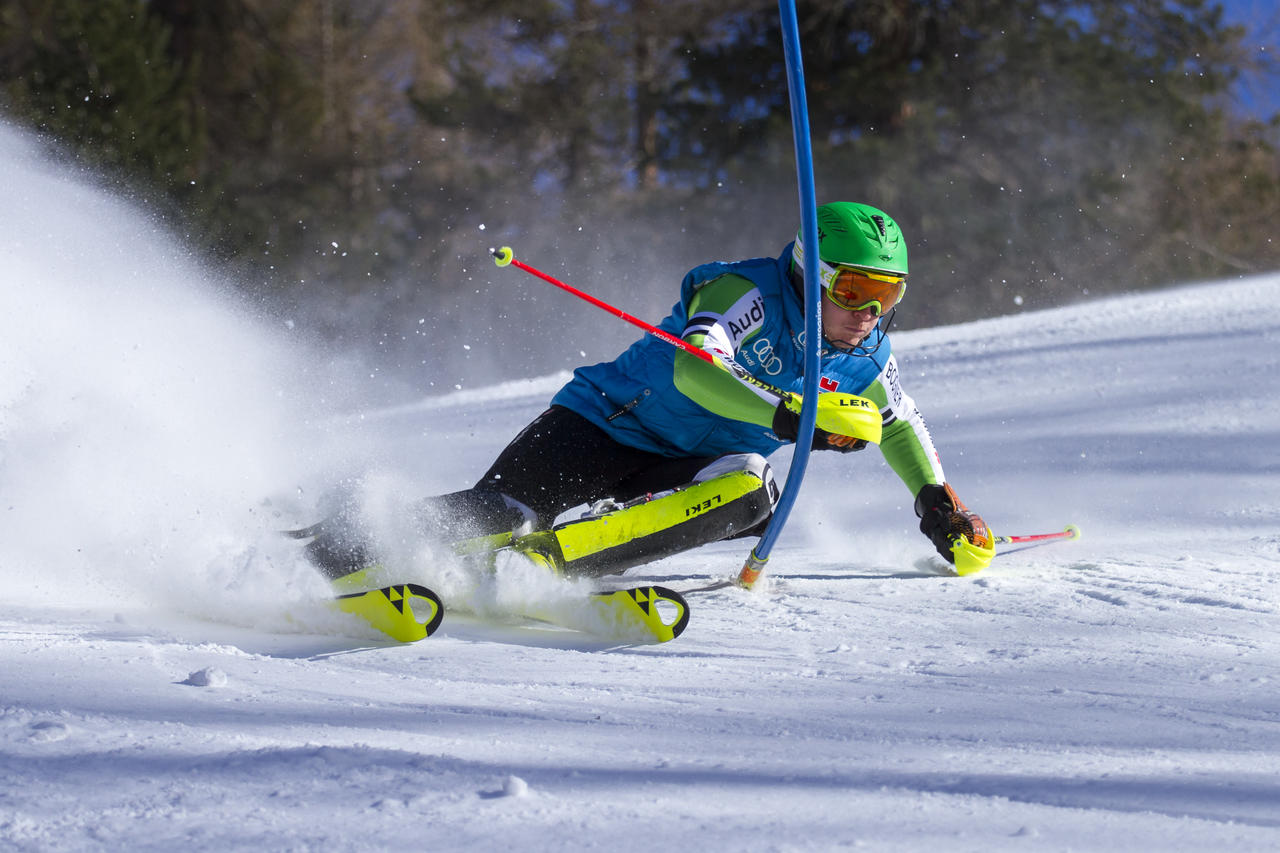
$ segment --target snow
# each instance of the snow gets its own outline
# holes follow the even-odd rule
[[[25,140],[3,131],[0,182],[11,189],[0,233],[0,850],[432,849],[825,851],[830,850],[1273,850],[1280,846],[1280,389],[1280,276],[1223,281],[894,336],[907,388],[928,415],[952,483],[1000,534],[1082,527],[1082,541],[1011,553],[969,579],[939,573],[901,486],[874,453],[815,456],[762,590],[693,594],[690,628],[669,645],[623,646],[545,624],[448,614],[437,636],[412,646],[387,645],[323,606],[324,585],[273,530],[315,519],[326,487],[350,476],[369,513],[394,528],[394,507],[417,496],[468,486],[565,377],[509,382],[390,407],[362,405],[354,376],[303,339],[238,308],[172,237],[133,209],[46,165]],[[687,588],[736,573],[751,543],[739,540],[630,571],[626,580]],[[480,596],[423,551],[405,551],[404,578]]]

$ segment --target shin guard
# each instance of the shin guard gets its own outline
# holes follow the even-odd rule
[[[595,576],[612,574],[711,542],[736,536],[760,524],[770,516],[777,491],[767,464],[752,464],[654,495],[646,495],[605,512],[558,524],[554,528],[520,537],[511,544],[514,550],[540,553],[550,558],[565,574]]]

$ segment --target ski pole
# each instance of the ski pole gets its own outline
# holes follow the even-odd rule
[[[498,249],[490,249],[498,267],[514,266],[532,275],[558,287],[620,318],[667,342],[672,344],[709,363],[716,364],[716,358],[708,352],[698,348],[676,336],[669,333],[616,307],[559,280],[515,258],[511,248],[505,246]]]
[[[1068,525],[1063,531],[1050,533],[1014,536],[998,536],[994,538],[994,543],[999,545],[1038,542],[1066,539],[1072,540],[1081,538],[1081,530],[1075,525]]]
[[[740,380],[783,399],[792,398],[793,393],[770,384],[743,370],[733,368],[713,355],[662,329],[637,318],[591,295],[577,289],[515,258],[511,247],[504,247],[490,250],[498,267],[515,266],[535,276],[555,285],[677,347],[713,365],[730,371]]]
[[[1062,541],[1072,541],[1080,538],[1081,533],[1078,527],[1074,525],[1068,525],[1066,529],[1060,532],[1015,536],[999,536],[994,538],[994,545],[1021,545],[1014,548],[1001,550],[996,553],[997,557],[1047,545]]]

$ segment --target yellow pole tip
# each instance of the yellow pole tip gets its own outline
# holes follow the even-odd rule
[[[491,252],[494,257],[496,266],[501,267],[507,267],[512,261],[514,256],[513,251],[510,247],[505,246],[497,249],[491,249]]]
[[[1079,527],[1073,524],[1069,524],[1064,531],[1072,534],[1070,538],[1078,540],[1082,535]]]

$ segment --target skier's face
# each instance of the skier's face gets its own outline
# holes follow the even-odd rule
[[[822,314],[823,334],[830,341],[838,346],[851,348],[857,346],[871,333],[879,319],[879,314],[874,306],[858,310],[848,310],[840,307],[829,298],[824,298]]]

